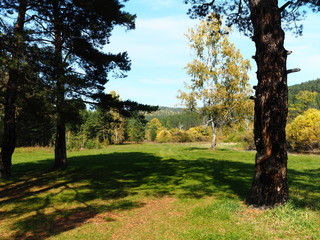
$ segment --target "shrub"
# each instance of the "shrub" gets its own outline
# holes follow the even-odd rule
[[[320,136],[320,111],[315,109],[309,109],[302,114],[298,116],[294,119],[292,123],[287,126],[287,139],[289,146],[296,150],[310,150],[315,148],[319,148]]]
[[[86,141],[84,145],[84,148],[87,149],[101,149],[102,146],[98,139],[90,139]]]
[[[86,135],[80,135],[72,134],[69,130],[67,133],[66,140],[67,146],[67,150],[71,150],[90,149],[97,149],[102,148],[102,142],[100,142],[98,138],[90,139],[88,139],[84,136]]]
[[[190,138],[189,134],[184,130],[176,128],[172,129],[170,131],[172,135],[172,141],[175,142],[189,142],[191,141]]]
[[[187,130],[187,134],[188,134],[190,139],[192,142],[201,141],[209,141],[210,139],[210,130],[209,128],[205,128],[201,126],[196,126],[198,127],[189,128],[191,129]]]
[[[168,142],[172,140],[172,133],[171,135],[170,131],[166,130],[161,130],[157,135],[156,140],[158,141],[156,142],[164,143]]]

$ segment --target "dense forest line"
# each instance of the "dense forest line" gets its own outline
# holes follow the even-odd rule
[[[289,95],[288,93],[289,101],[289,123],[295,118],[300,115],[307,110],[311,108],[319,110],[320,108],[320,79],[316,79],[316,80],[307,81],[300,84],[296,84],[291,86],[289,86]]]
[[[298,84],[297,84],[290,86],[289,87],[289,105],[297,103],[300,100],[296,97],[299,96],[299,92],[306,91],[316,93],[315,96],[314,102],[310,103],[309,104],[309,108],[313,108],[320,109],[320,78],[314,80],[312,80]]]
[[[159,110],[152,113],[146,114],[146,120],[149,121],[153,119],[153,118],[157,118],[165,128],[177,128],[187,130],[192,127],[200,125],[205,124],[205,120],[204,117],[199,114],[195,112],[189,111],[187,111],[183,108],[181,108],[159,107]]]
[[[198,126],[205,125],[207,120],[201,115],[195,112],[187,111],[183,108],[165,107],[166,106],[159,107],[159,110],[151,113],[141,114],[136,114],[130,118],[126,119],[116,114],[117,110],[102,111],[101,109],[86,109],[86,104],[79,104],[75,107],[70,109],[67,126],[67,140],[68,148],[95,147],[102,143],[111,144],[123,143],[125,141],[143,141],[145,137],[146,124],[155,118],[159,120],[164,129],[174,129],[187,130]],[[54,142],[55,126],[54,119],[50,116],[50,112],[43,98],[32,98],[24,99],[20,106],[17,116],[17,146],[52,146]],[[320,109],[320,79],[316,79],[299,84],[293,85],[289,87],[289,115],[296,116],[290,107],[298,103],[297,97],[301,91],[316,92],[316,101],[306,101],[303,111],[310,108]],[[224,139],[237,140],[234,136],[236,135],[234,131],[224,129],[219,132],[225,134]],[[113,129],[116,126],[123,128],[123,132],[115,138]],[[0,134],[3,135],[3,109],[1,109]],[[77,138],[83,144],[76,143]],[[141,130],[140,137],[134,136],[138,134]],[[83,143],[85,135],[87,143]],[[133,134],[133,127],[137,131]]]
[[[320,93],[320,78],[317,79],[308,81],[302,83],[289,86],[289,101],[293,101],[296,95],[301,91],[305,91],[316,92]]]
[[[43,100],[34,98],[30,98],[21,103],[21,109],[17,117],[17,146],[35,146],[33,145],[48,146],[53,145],[54,127],[54,122],[50,115]],[[160,107],[158,111],[144,115],[146,121],[142,124],[144,125],[155,117],[161,122],[162,126],[168,129],[177,128],[187,130],[193,127],[204,125],[206,122],[202,116],[195,112],[186,111],[182,108]],[[78,104],[78,111],[71,111],[68,120],[67,129],[72,132],[79,131],[80,128],[85,128],[92,132],[89,135],[93,138],[99,135],[98,125],[103,119],[99,110],[88,110],[84,104],[80,105]],[[290,86],[289,95],[289,105],[297,103],[297,99],[298,93],[302,91],[317,92],[317,99],[316,104],[309,102],[308,108],[313,108],[320,109],[319,99],[320,97],[320,79],[314,80]],[[0,128],[1,135],[3,131],[3,117],[1,117]],[[126,132],[124,140],[130,140],[129,134]],[[105,128],[107,129],[111,123],[107,123]],[[112,118],[107,119],[104,115],[104,120],[108,121]],[[130,119],[131,124],[136,120]],[[114,143],[110,139],[108,143]],[[1,115],[3,116],[3,111],[1,111]]]

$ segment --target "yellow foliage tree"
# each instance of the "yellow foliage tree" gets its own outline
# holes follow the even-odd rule
[[[156,139],[157,134],[164,128],[159,119],[155,118],[153,118],[147,123],[147,127],[146,131],[147,139],[152,140],[150,141],[155,141]]]
[[[178,97],[187,108],[200,111],[208,117],[208,123],[211,122],[212,130],[212,139],[211,148],[214,149],[216,145],[216,126],[232,122],[241,119],[249,113],[253,114],[253,103],[248,98],[250,92],[248,82],[249,78],[247,73],[250,68],[249,60],[245,60],[238,49],[228,40],[228,33],[232,30],[229,28],[222,28],[221,20],[214,15],[210,15],[207,19],[203,21],[194,29],[189,29],[187,36],[190,42],[190,46],[195,52],[195,59],[186,66],[187,72],[191,78],[191,83],[186,85],[187,92],[179,91]]]

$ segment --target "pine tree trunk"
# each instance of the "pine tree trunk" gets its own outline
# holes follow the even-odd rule
[[[62,56],[62,39],[61,35],[62,31],[62,26],[59,5],[59,1],[54,1],[53,4],[54,26],[55,64],[56,91],[56,110],[57,118],[56,127],[55,150],[55,161],[54,168],[57,169],[63,168],[67,166],[66,140],[66,132],[64,107],[65,101],[65,95],[64,72]]]
[[[19,60],[20,56],[21,46],[23,43],[23,32],[24,28],[26,11],[27,7],[27,0],[20,0],[18,12],[18,16],[14,32],[14,39],[16,46],[13,46],[12,58],[12,62],[11,68],[9,71],[9,76],[5,96],[5,102],[4,109],[5,107],[4,124],[4,130],[1,149],[0,158],[0,178],[7,178],[11,176],[12,155],[15,149],[16,143],[16,121],[15,117],[16,109],[16,101],[19,81],[18,80],[21,75],[20,72]]]
[[[255,58],[258,69],[257,73],[258,85],[256,90],[254,127],[256,150],[255,173],[248,202],[255,206],[273,206],[279,204],[283,204],[288,200],[289,196],[287,177],[287,155],[285,130],[287,117],[288,105],[288,94],[286,65],[287,53],[284,47],[284,32],[281,26],[281,18],[277,0],[271,0],[267,1],[261,0],[250,0],[251,18],[254,29],[254,33],[253,40],[256,46],[256,53]]]
[[[5,105],[4,126],[4,130],[2,144],[1,152],[0,173],[0,178],[7,178],[11,176],[12,155],[14,151],[16,143],[15,113],[16,109],[15,105],[17,94],[17,87],[18,69],[15,69],[9,72],[8,86],[6,90],[5,99]]]
[[[66,143],[65,132],[65,124],[63,121],[59,121],[58,119],[56,129],[55,149],[55,161],[54,168],[57,169],[65,168],[67,165]]]

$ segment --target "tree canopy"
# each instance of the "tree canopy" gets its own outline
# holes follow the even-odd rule
[[[185,3],[192,5],[188,12],[191,18],[202,18],[213,12],[227,17],[225,20],[228,26],[235,26],[242,32],[246,35],[252,37],[254,31],[251,19],[251,12],[250,5],[252,1],[248,0],[236,0],[232,1],[222,0],[184,0]],[[306,11],[300,7],[304,6],[310,8],[315,12],[318,12],[320,9],[320,0],[293,0],[291,1],[281,1],[283,5],[280,5],[279,9],[282,15],[282,21],[285,30],[294,31],[295,34],[301,35],[303,30],[303,26],[298,22],[303,20],[306,15]]]

